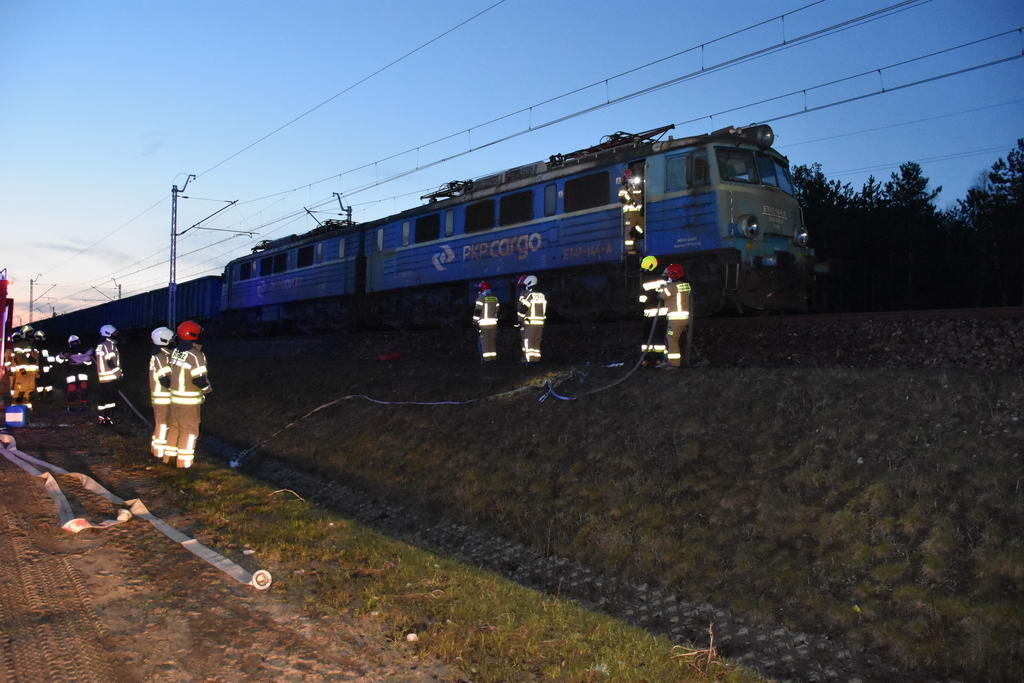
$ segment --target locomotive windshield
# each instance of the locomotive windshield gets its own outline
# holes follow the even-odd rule
[[[733,148],[716,148],[719,173],[722,180],[728,182],[738,182],[767,185],[779,188],[792,195],[794,191],[787,166],[781,160],[763,153]]]

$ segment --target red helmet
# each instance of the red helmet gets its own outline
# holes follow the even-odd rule
[[[189,320],[181,323],[177,328],[177,335],[181,340],[193,341],[197,340],[202,332],[202,327],[194,321]]]
[[[491,290],[490,284],[485,280],[481,280],[478,284],[478,291],[482,292],[486,291]]]
[[[664,275],[669,281],[676,281],[680,280],[685,276],[685,272],[683,266],[677,263],[672,263],[665,268]]]

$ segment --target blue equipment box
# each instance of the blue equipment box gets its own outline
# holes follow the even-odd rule
[[[27,406],[21,405],[10,406],[5,409],[5,424],[9,427],[24,427],[28,425],[30,412]]]

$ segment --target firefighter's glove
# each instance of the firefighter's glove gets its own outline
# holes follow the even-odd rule
[[[209,381],[205,374],[197,377],[193,378],[193,383],[202,390],[209,386]]]
[[[171,380],[169,376],[163,376],[159,378],[159,382],[165,389],[169,389],[171,385]]]

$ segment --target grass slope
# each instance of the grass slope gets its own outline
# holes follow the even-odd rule
[[[487,527],[546,551],[576,557],[602,569],[664,583],[687,595],[869,647],[884,645],[911,670],[922,668],[971,678],[1012,679],[1024,665],[1024,501],[1021,497],[1024,381],[1020,374],[990,371],[708,368],[669,373],[643,371],[609,390],[573,402],[537,401],[536,391],[462,406],[385,406],[356,399],[343,401],[277,436],[272,452],[325,476],[345,478],[370,490]],[[456,333],[425,333],[396,337],[370,336],[215,343],[209,350],[216,393],[206,408],[204,428],[245,447],[268,436],[299,415],[339,396],[364,393],[383,400],[459,400],[492,394],[555,376],[568,366],[526,368],[511,364],[480,368]],[[585,374],[558,386],[560,393],[571,394],[611,383],[626,370],[576,365]],[[379,351],[403,351],[400,362],[374,362]]]

